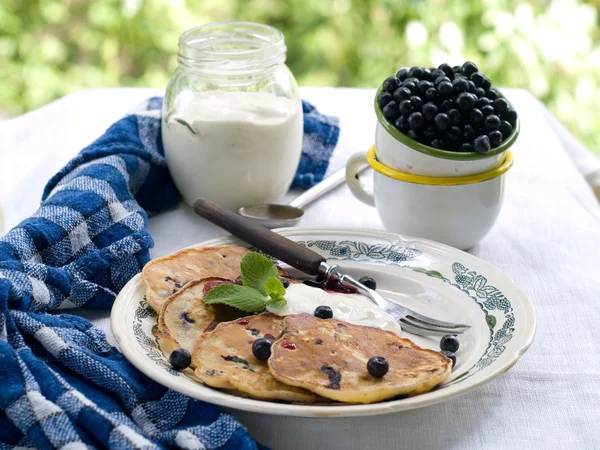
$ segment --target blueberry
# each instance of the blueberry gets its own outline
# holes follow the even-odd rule
[[[400,80],[394,76],[387,78],[383,83],[383,89],[391,93],[393,93],[400,85]]]
[[[460,139],[462,134],[460,129],[456,126],[451,126],[446,132],[446,138],[452,141],[456,141]]]
[[[377,98],[377,101],[380,108],[382,108],[386,105],[391,101],[393,100],[393,95],[386,91],[382,91]]]
[[[289,279],[284,278],[280,278],[280,281],[285,289],[287,289],[288,288],[290,284],[288,280]]]
[[[434,88],[433,87],[428,89],[427,90],[425,93],[425,98],[428,100],[435,100],[437,99],[439,95],[438,91]]]
[[[399,112],[404,115],[408,115],[409,114],[415,109],[414,105],[410,99],[406,100],[403,100],[399,105]]]
[[[437,128],[441,130],[444,130],[450,126],[451,122],[449,116],[445,113],[439,113],[434,117],[434,122]]]
[[[407,78],[408,74],[409,68],[404,67],[404,68],[399,69],[396,74],[396,77],[401,81],[405,80]]]
[[[422,80],[431,81],[432,79],[431,72],[432,70],[428,68],[424,68],[423,70],[423,74],[421,78]]]
[[[474,92],[476,88],[475,84],[473,82],[469,80],[468,82],[467,80],[467,82],[469,86],[469,92],[474,93]]]
[[[391,100],[383,109],[383,113],[386,118],[393,121],[394,120],[400,115],[400,111],[399,110],[398,105],[395,101]]]
[[[499,130],[504,138],[506,138],[510,135],[512,131],[512,127],[508,121],[503,120],[500,125]]]
[[[478,72],[478,68],[477,67],[473,62],[468,61],[463,64],[461,68],[461,72],[466,75],[469,76],[473,73]]]
[[[446,144],[444,140],[439,138],[435,138],[437,139],[433,139],[431,143],[431,146],[438,149],[444,149],[446,148]]]
[[[446,76],[448,77],[452,77],[454,73],[453,69],[452,68],[449,64],[445,63],[442,63],[437,69],[443,71]]]
[[[372,277],[364,276],[357,280],[368,288],[374,290],[376,290],[376,282]]]
[[[440,109],[442,112],[446,112],[451,109],[455,106],[452,100],[446,99],[440,105]]]
[[[169,357],[169,361],[172,367],[177,370],[182,370],[190,366],[191,362],[191,355],[189,351],[182,348],[178,348],[171,353]]]
[[[433,83],[429,81],[425,80],[424,80],[417,82],[417,87],[419,91],[420,92],[424,94],[428,89],[433,87]]]
[[[461,123],[462,119],[462,117],[461,112],[454,108],[449,110],[446,113],[449,117],[451,121],[453,124],[457,124]]]
[[[417,130],[411,128],[406,134],[408,137],[416,141],[418,141],[420,140],[420,136]]]
[[[423,136],[430,139],[436,136],[437,133],[434,127],[432,126],[426,126],[422,131]]]
[[[466,111],[467,110],[471,109],[475,104],[477,100],[476,96],[474,94],[463,92],[458,95],[456,99],[456,102],[461,109]]]
[[[406,87],[403,86],[394,91],[393,96],[394,101],[395,101],[399,104],[401,101],[409,99],[412,94],[410,90]]]
[[[492,114],[492,115],[487,116],[484,121],[483,127],[485,131],[489,133],[490,132],[496,130],[500,127],[501,122],[500,118],[496,115]]]
[[[434,82],[435,86],[437,86],[442,82],[446,81],[447,82],[451,82],[451,81],[448,77],[444,75],[444,76],[437,77]]]
[[[407,116],[405,115],[401,115],[399,118],[398,117],[394,123],[394,126],[399,129],[400,129],[402,125],[407,124]]]
[[[479,98],[484,98],[486,93],[484,89],[480,87],[476,87],[478,88],[475,88],[473,93]]]
[[[421,98],[421,97],[414,95],[415,96],[411,96],[410,99],[414,106],[416,110],[420,110],[423,105],[423,101]]]
[[[495,130],[488,134],[488,135],[490,142],[491,147],[498,147],[501,143],[503,138],[502,134],[499,130]]]
[[[367,367],[368,373],[372,376],[376,378],[381,378],[387,374],[389,370],[389,364],[386,358],[381,356],[375,356],[370,358],[367,363]]]
[[[424,116],[426,120],[432,120],[438,112],[438,108],[434,103],[428,102],[423,105],[422,110],[423,116]]]
[[[446,76],[445,72],[439,69],[435,69],[431,71],[431,78],[434,80],[438,78],[439,77]]]
[[[420,67],[413,67],[409,70],[408,75],[408,77],[412,77],[416,78],[421,79],[423,75],[423,69]]]
[[[446,335],[441,338],[440,343],[440,350],[455,353],[459,348],[460,344],[458,339],[456,335]]]
[[[477,134],[476,131],[473,126],[469,125],[465,125],[463,129],[463,136],[464,140],[470,142],[475,138]]]
[[[462,145],[461,143],[460,150],[462,152],[473,152],[474,150],[470,143],[464,143]]]
[[[441,95],[446,96],[450,96],[453,92],[453,87],[450,81],[442,81],[442,82],[438,84],[437,89]]]
[[[491,100],[495,100],[500,97],[499,96],[498,93],[494,88],[490,88],[486,93],[486,97],[490,99]]]
[[[456,73],[460,73],[461,67],[462,66],[456,65],[452,67],[452,68],[455,74]]]
[[[518,116],[516,111],[512,110],[511,110],[507,112],[506,112],[504,116],[505,120],[509,122],[509,124],[513,127],[515,127],[517,122],[517,118]]]
[[[406,121],[405,123],[401,124],[398,128],[399,130],[405,134],[407,134],[410,130],[410,126],[408,122]]]
[[[252,345],[252,352],[255,358],[261,361],[267,361],[271,354],[271,341],[265,338],[260,338],[256,339]]]
[[[481,111],[486,118],[488,116],[496,113],[492,105],[486,105],[481,108]]]
[[[472,124],[479,124],[483,122],[484,118],[484,116],[481,110],[477,108],[473,108],[469,113],[469,118]]]
[[[469,90],[469,86],[467,80],[463,78],[455,78],[452,83],[453,84],[454,92],[460,93],[462,92],[466,92]]]
[[[484,78],[484,75],[480,72],[473,72],[469,77],[472,82],[478,87],[482,86]]]
[[[409,115],[408,119],[408,123],[409,123],[412,129],[416,129],[421,128],[424,124],[425,120],[422,113],[420,112],[414,112]]]
[[[488,78],[484,76],[483,79],[482,85],[481,86],[485,91],[489,90],[491,86],[491,82]]]
[[[502,98],[498,98],[493,101],[493,106],[496,112],[501,113],[503,113],[509,109],[509,105],[506,99]]]
[[[473,147],[475,151],[482,154],[487,153],[490,149],[490,142],[488,136],[484,135],[476,137],[472,144]]]
[[[416,85],[420,81],[419,79],[415,77],[411,77],[409,76],[404,80],[403,84],[412,82],[413,83]]]
[[[476,107],[480,109],[484,106],[489,105],[491,105],[492,101],[486,97],[481,97],[483,98],[479,98],[475,106]]]
[[[333,317],[333,312],[331,308],[329,306],[325,305],[320,305],[315,309],[314,314],[315,317],[323,319],[329,319]]]
[[[411,81],[407,81],[408,79],[403,82],[402,86],[405,87],[410,90],[411,93],[416,94],[418,91],[418,89],[415,82]]]
[[[456,355],[452,352],[445,351],[441,351],[442,354],[448,358],[452,360],[452,367],[453,369],[456,364]]]

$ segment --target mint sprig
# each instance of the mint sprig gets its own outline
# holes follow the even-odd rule
[[[264,310],[268,305],[274,308],[282,308],[287,303],[284,297],[286,291],[278,276],[277,267],[266,257],[254,252],[248,252],[241,261],[240,267],[243,285],[224,284],[213,287],[204,297],[203,301],[207,304],[224,304],[246,312],[259,312]]]

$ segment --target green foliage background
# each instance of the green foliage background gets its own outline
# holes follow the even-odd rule
[[[400,66],[453,64],[472,59],[497,85],[526,88],[536,95],[594,151],[600,153],[600,118],[596,106],[600,99],[600,51],[597,3],[578,0],[528,1],[516,0],[331,0],[38,0],[1,0],[0,6],[0,115],[8,117],[20,114],[71,92],[87,88],[113,86],[165,86],[175,67],[178,35],[188,28],[213,21],[246,20],[271,24],[284,32],[288,49],[288,64],[301,85],[354,86],[374,87]]]

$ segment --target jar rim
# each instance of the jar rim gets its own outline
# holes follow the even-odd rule
[[[277,29],[268,25],[250,22],[216,22],[192,28],[182,33],[179,39],[178,62],[184,66],[204,72],[246,73],[265,70],[273,66],[281,64],[285,61],[286,48],[283,33]]]

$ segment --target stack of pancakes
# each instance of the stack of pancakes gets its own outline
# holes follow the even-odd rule
[[[249,249],[234,246],[186,249],[149,262],[143,270],[147,301],[159,314],[156,334],[161,349],[167,354],[180,347],[190,351],[196,377],[207,385],[250,397],[269,400],[310,403],[328,400],[349,403],[371,403],[404,395],[413,396],[430,390],[447,378],[452,368],[452,361],[438,352],[420,348],[411,341],[379,328],[360,326],[334,319],[320,319],[308,314],[300,314],[283,317],[268,312],[244,317],[242,312],[218,305],[208,306],[201,300],[211,287],[222,282],[234,282],[240,278],[240,262]],[[367,361],[374,356],[384,356],[389,362],[389,371],[383,378],[374,378],[367,372]],[[266,361],[255,359],[251,345],[260,337],[272,341],[271,357]],[[279,269],[281,276],[290,276]]]

